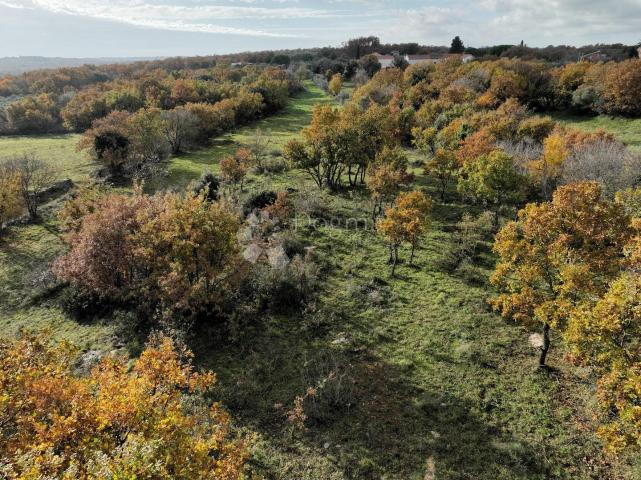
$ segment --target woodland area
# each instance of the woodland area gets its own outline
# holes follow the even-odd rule
[[[641,154],[619,125],[635,125],[641,114],[641,60],[626,57],[602,64],[487,54],[465,64],[456,55],[436,64],[398,62],[384,70],[372,52],[422,51],[423,47],[381,45],[374,37],[346,42],[335,65],[323,63],[330,51],[295,58],[292,52],[192,58],[38,71],[1,78],[0,209],[0,472],[5,478],[277,479],[636,479],[641,475],[641,316]]]

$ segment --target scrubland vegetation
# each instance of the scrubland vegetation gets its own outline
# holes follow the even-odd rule
[[[0,470],[6,478],[561,479],[631,479],[639,477],[641,350],[639,346],[640,156],[626,144],[630,137],[598,128],[576,128],[568,115],[609,114],[586,123],[628,122],[640,115],[641,61],[552,66],[542,62],[503,58],[463,63],[459,59],[380,70],[368,42],[349,69],[321,71],[313,58],[287,70],[263,65],[229,67],[185,60],[179,70],[169,61],[128,66],[68,69],[0,80],[5,92],[23,97],[6,107],[7,133],[74,130],[75,136],[1,138],[0,229],[0,372]],[[75,181],[71,189],[50,189],[66,176]]]

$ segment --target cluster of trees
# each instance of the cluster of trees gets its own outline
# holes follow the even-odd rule
[[[614,115],[640,115],[639,92],[641,85],[641,59],[632,59],[621,62],[598,63],[580,62],[557,67],[540,62],[506,59],[472,62],[462,64],[456,59],[450,59],[436,65],[424,63],[414,64],[403,72],[384,71],[380,73],[371,83],[354,92],[354,98],[363,101],[387,102],[394,93],[403,97],[400,103],[418,108],[426,104],[439,115],[450,103],[467,104],[469,108],[495,108],[511,97],[530,109],[540,112],[558,110],[570,110],[580,113],[602,113]]]
[[[221,180],[208,172],[184,194],[168,193],[144,194],[137,183],[132,195],[111,192],[105,188],[92,187],[81,190],[60,212],[60,219],[68,251],[54,262],[52,270],[64,288],[60,305],[76,317],[92,317],[107,307],[131,312],[144,328],[169,325],[177,331],[216,326],[224,330],[231,319],[234,323],[250,321],[265,310],[302,308],[313,296],[316,275],[313,258],[306,256],[303,247],[295,246],[286,250],[276,234],[286,231],[295,207],[285,192],[261,192],[241,203],[237,195],[224,195],[219,190]],[[252,152],[241,148],[229,163],[245,162]],[[241,180],[223,171],[222,180],[235,189]],[[241,212],[249,219],[242,221]]]
[[[105,357],[84,377],[76,373],[77,350],[66,343],[54,344],[42,335],[24,334],[16,340],[0,339],[0,387],[3,393],[0,415],[0,450],[2,454],[1,474],[8,479],[39,478],[74,478],[103,479],[108,478],[245,479],[250,439],[239,437],[233,433],[230,416],[217,404],[209,405],[199,396],[211,391],[216,380],[212,372],[196,373],[191,364],[192,353],[166,337],[154,337],[131,367],[125,358]]]
[[[432,201],[418,191],[399,193],[411,180],[406,171],[407,161],[397,147],[403,143],[413,143],[426,155],[425,171],[438,183],[442,199],[456,182],[458,194],[493,211],[494,229],[499,227],[500,212],[529,203],[497,234],[494,249],[500,259],[491,280],[501,293],[492,303],[501,314],[530,326],[542,325],[541,363],[544,367],[550,344],[550,329],[557,329],[578,361],[597,368],[599,399],[604,415],[601,433],[613,453],[638,443],[641,426],[638,415],[641,371],[640,321],[638,311],[641,304],[640,244],[641,191],[637,187],[640,179],[641,159],[606,132],[585,133],[562,127],[548,117],[533,115],[531,110],[556,108],[570,97],[576,98],[582,89],[594,88],[600,99],[589,108],[615,113],[638,114],[639,59],[613,64],[572,64],[554,70],[536,63],[511,60],[466,64],[452,60],[439,65],[417,64],[404,69],[389,69],[376,73],[371,81],[356,90],[351,103],[342,110],[318,106],[311,126],[303,132],[303,139],[290,142],[285,153],[294,166],[306,169],[320,187],[338,188],[345,179],[352,186],[366,178],[374,202],[373,217],[384,214],[375,227],[389,244],[392,274],[398,261],[398,247],[406,242],[414,250],[426,227]],[[469,235],[461,247],[463,257],[470,257],[479,239]],[[477,221],[465,220],[466,225],[485,223],[485,216]],[[352,126],[366,134],[362,141]]]
[[[151,71],[144,69],[131,77],[93,83],[81,87],[70,77],[60,93],[58,82],[38,87],[38,93],[24,95],[8,103],[0,116],[0,131],[7,133],[44,133],[63,130],[82,132],[92,127],[93,123],[116,111],[134,114],[143,109],[157,109],[165,111],[189,107],[202,123],[208,123],[216,112],[210,112],[206,107],[213,106],[226,112],[231,110],[234,123],[244,123],[263,115],[272,113],[284,107],[289,96],[301,88],[298,79],[279,68],[250,66],[239,68],[216,66],[205,69],[167,71],[159,69]],[[200,136],[229,126],[212,121],[213,126],[204,126]]]
[[[328,105],[318,105],[314,109],[310,126],[302,132],[302,140],[295,139],[286,144],[283,154],[293,167],[306,170],[319,188],[326,187],[334,191],[342,187],[345,181],[351,186],[365,183],[367,168],[375,161],[378,154],[386,147],[395,147],[398,143],[396,132],[398,120],[398,115],[390,107],[374,105],[365,110],[351,104],[339,109]]]

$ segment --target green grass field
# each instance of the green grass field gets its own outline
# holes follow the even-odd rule
[[[304,314],[263,316],[232,338],[198,336],[190,341],[199,366],[213,369],[219,377],[215,394],[231,411],[239,428],[258,433],[252,463],[267,479],[304,480],[378,479],[383,480],[467,480],[628,479],[641,478],[641,469],[605,456],[594,434],[594,380],[589,371],[567,363],[558,341],[554,341],[548,373],[536,371],[537,353],[528,343],[528,332],[490,312],[486,300],[495,293],[486,281],[494,262],[488,241],[471,273],[444,270],[440,262],[454,241],[452,227],[470,207],[462,204],[453,190],[449,192],[445,202],[435,204],[431,230],[418,250],[414,267],[404,263],[398,267],[398,278],[390,279],[386,244],[370,229],[349,229],[336,224],[298,224],[294,234],[299,241],[314,246],[325,278],[316,310]],[[81,324],[64,315],[47,289],[46,268],[64,248],[55,221],[50,219],[41,225],[11,228],[0,242],[0,334],[12,335],[21,327],[50,329],[55,338],[66,338],[86,349],[110,350],[119,341],[115,327],[104,319]],[[213,147],[172,159],[168,175],[149,187],[181,189],[207,169],[216,172],[218,160],[246,141],[257,126],[270,133],[275,151],[308,123],[314,103],[332,101],[312,87],[282,113],[215,140]],[[349,373],[349,405],[332,408],[306,431],[291,435],[283,412],[332,365],[342,372]],[[330,218],[368,219],[370,208],[365,191],[356,189],[338,194],[323,194]],[[300,170],[274,175],[250,175],[247,192],[292,187],[300,192],[317,189]],[[436,186],[417,169],[417,186],[437,199]]]
[[[586,131],[603,130],[613,134],[620,140],[626,144],[634,151],[641,152],[641,119],[634,119],[619,117],[611,117],[603,115],[594,117],[577,116],[567,115],[553,115],[553,118],[564,125],[575,127]]]
[[[290,102],[283,112],[273,116],[267,117],[235,131],[213,139],[211,147],[202,149],[173,158],[170,163],[167,176],[150,185],[151,189],[160,188],[184,188],[189,182],[198,178],[204,171],[208,170],[214,173],[218,172],[218,162],[225,156],[231,154],[238,148],[246,144],[254,132],[259,129],[270,138],[269,151],[280,151],[286,142],[299,134],[300,130],[308,124],[311,116],[313,106],[318,103],[323,103],[331,101],[323,92],[312,84],[308,82],[307,89]]]
[[[59,179],[71,178],[75,183],[88,181],[90,174],[97,167],[85,152],[78,152],[76,148],[80,135],[72,134],[65,135],[37,136],[22,136],[0,137],[0,159],[27,154],[35,154],[40,158],[50,163],[54,168]]]

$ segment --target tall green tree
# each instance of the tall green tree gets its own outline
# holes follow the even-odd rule
[[[457,54],[463,53],[465,49],[464,45],[462,41],[459,36],[456,36],[452,41],[450,49],[450,53]]]

